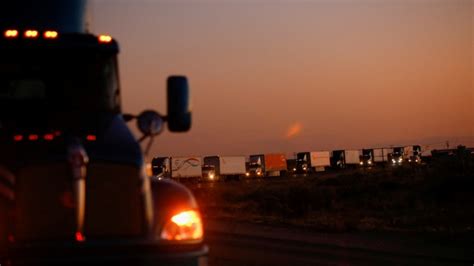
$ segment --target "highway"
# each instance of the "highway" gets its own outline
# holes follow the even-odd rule
[[[399,235],[353,234],[307,233],[303,231],[280,229],[272,229],[266,226],[252,225],[236,225],[228,226],[221,222],[211,221],[207,229],[206,239],[210,247],[209,266],[226,265],[373,265],[471,265],[474,261],[474,256],[470,254],[473,249],[463,244],[458,246],[446,246],[439,243],[439,239],[432,239],[415,236],[405,237]]]

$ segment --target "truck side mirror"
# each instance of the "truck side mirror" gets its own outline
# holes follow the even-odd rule
[[[183,132],[188,131],[191,127],[191,114],[190,107],[189,90],[187,78],[184,76],[169,76],[167,82],[167,117],[168,127],[171,132]]]
[[[154,111],[150,110],[146,110],[141,113],[137,118],[137,126],[141,133],[145,136],[154,136],[160,134],[163,129],[164,121],[161,115]]]

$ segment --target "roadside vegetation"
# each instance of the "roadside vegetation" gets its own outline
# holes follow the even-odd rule
[[[204,215],[209,218],[230,219],[248,222],[298,226],[321,231],[396,231],[419,232],[474,232],[474,162],[472,156],[460,149],[455,156],[436,159],[426,165],[407,165],[396,167],[389,166],[370,169],[356,169],[339,172],[328,172],[311,176],[276,178],[264,180],[238,181],[211,184],[204,184],[192,187]]]

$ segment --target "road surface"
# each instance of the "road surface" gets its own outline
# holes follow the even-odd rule
[[[307,233],[303,231],[282,229],[272,229],[266,226],[252,225],[226,225],[225,222],[210,221],[207,229],[206,240],[210,247],[209,260],[209,266],[226,265],[230,266],[235,265],[348,265],[473,265],[474,259],[472,244],[470,247],[459,242],[454,245],[444,245],[440,239],[434,238],[426,238],[421,236],[379,235],[370,233],[366,235],[362,233],[354,234]]]

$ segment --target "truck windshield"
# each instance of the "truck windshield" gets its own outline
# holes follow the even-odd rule
[[[119,110],[119,93],[115,55],[81,51],[74,53],[70,51],[35,50],[36,51],[20,51],[12,52],[0,51],[0,109],[4,111],[27,110],[41,106],[41,111],[79,112],[115,111]]]

